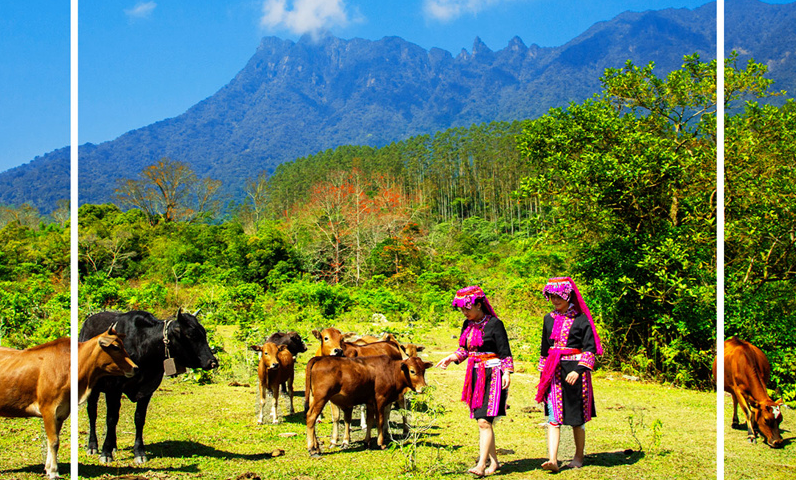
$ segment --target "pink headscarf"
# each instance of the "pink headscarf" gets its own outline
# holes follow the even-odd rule
[[[452,302],[452,307],[465,308],[471,308],[477,299],[482,299],[482,303],[485,316],[497,317],[483,290],[478,286],[470,286],[465,288],[458,290]],[[459,340],[460,347],[466,348],[468,339],[470,340],[470,345],[475,347],[483,345],[482,331],[484,324],[480,322],[473,322],[468,320]]]
[[[578,312],[586,315],[590,323],[595,341],[597,355],[602,355],[603,351],[599,337],[590,311],[573,280],[569,277],[556,277],[548,280],[543,290],[543,294],[548,301],[551,295],[555,295],[567,300],[572,304]],[[575,294],[573,299],[572,293]],[[556,333],[554,327],[554,334]]]
[[[466,308],[471,308],[477,299],[482,299],[485,309],[485,313],[494,317],[497,317],[483,290],[478,286],[471,286],[458,290],[452,302],[452,306],[459,308],[463,307]]]

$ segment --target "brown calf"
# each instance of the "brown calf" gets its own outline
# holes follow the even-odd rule
[[[0,417],[42,417],[48,441],[48,451],[44,469],[51,479],[59,478],[57,459],[60,429],[70,413],[70,338],[63,338],[23,350],[0,348]],[[108,331],[78,345],[78,396],[81,402],[86,399],[99,378],[110,375],[132,377],[138,368],[129,357],[122,343],[124,335],[117,335],[112,326]]]
[[[783,443],[779,427],[783,417],[779,409],[783,404],[781,400],[775,402],[769,396],[766,389],[766,385],[770,378],[770,364],[761,350],[750,343],[734,337],[724,342],[725,391],[731,394],[733,401],[733,415],[732,424],[734,428],[739,427],[737,408],[739,403],[747,420],[748,440],[753,443],[756,441],[758,431],[762,433],[769,446],[773,448],[780,448]],[[716,374],[716,362],[714,361],[713,369],[714,379]]]
[[[261,346],[255,345],[250,347],[252,350],[262,352],[258,367],[260,412],[258,418],[258,424],[263,424],[264,408],[267,392],[271,391],[272,401],[271,417],[274,424],[278,423],[278,402],[280,385],[286,384],[285,390],[289,397],[289,414],[294,414],[293,399],[294,357],[286,345],[278,345],[272,342],[267,342]]]
[[[321,453],[315,429],[315,422],[325,404],[330,401],[343,410],[346,421],[345,442],[350,441],[350,423],[353,406],[365,403],[375,415],[378,426],[378,445],[384,449],[384,411],[391,403],[395,402],[404,390],[411,389],[419,393],[426,385],[424,375],[425,369],[430,367],[432,363],[425,363],[417,358],[402,360],[396,360],[386,356],[363,356],[354,358],[317,357],[311,359],[306,368],[306,390],[313,393],[312,403],[308,406],[306,419],[308,450],[312,456]],[[370,438],[370,424],[366,430],[365,443],[369,448]]]

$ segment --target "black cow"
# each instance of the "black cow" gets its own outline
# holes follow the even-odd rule
[[[293,330],[287,333],[279,332],[273,334],[265,340],[265,343],[271,342],[280,345],[286,345],[291,354],[295,357],[300,353],[307,351],[307,348],[299,334]]]
[[[90,429],[87,451],[89,455],[99,453],[96,431],[97,406],[100,392],[105,393],[107,411],[106,422],[106,436],[100,456],[100,464],[113,461],[113,453],[116,448],[116,431],[122,395],[137,403],[135,414],[136,436],[134,446],[134,461],[139,464],[146,462],[145,448],[142,434],[149,402],[162,381],[164,374],[164,361],[167,357],[165,348],[178,365],[191,368],[212,369],[219,365],[207,342],[206,331],[194,316],[180,310],[174,319],[163,321],[144,311],[131,311],[126,313],[104,312],[93,315],[86,319],[80,331],[79,340],[84,341],[106,330],[114,323],[116,332],[126,335],[124,345],[130,356],[139,367],[139,372],[131,378],[107,377],[99,381],[87,400],[87,412],[89,417]],[[168,338],[168,345],[163,341]]]

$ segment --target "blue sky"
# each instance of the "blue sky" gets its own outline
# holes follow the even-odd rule
[[[272,35],[297,40],[302,34],[324,29],[343,38],[359,37],[374,40],[394,34],[426,48],[439,47],[456,54],[463,48],[470,50],[477,35],[494,51],[502,48],[517,34],[528,45],[555,46],[564,44],[598,21],[608,20],[622,12],[669,8],[695,8],[709,2],[700,0],[277,0],[79,0],[78,47],[79,143],[99,143],[113,139],[130,130],[177,115],[221,88],[244,66],[263,36]],[[4,112],[0,134],[0,172],[69,143],[69,6],[67,1],[28,0],[0,2],[0,111]],[[788,3],[793,0],[767,0],[771,3]]]

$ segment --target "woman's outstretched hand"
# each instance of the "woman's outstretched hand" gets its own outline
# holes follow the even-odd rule
[[[443,369],[443,370],[447,369],[448,365],[452,362],[456,360],[456,358],[454,354],[452,354],[448,356],[439,361],[435,366],[437,368]]]

